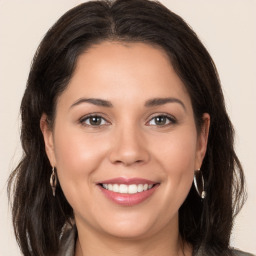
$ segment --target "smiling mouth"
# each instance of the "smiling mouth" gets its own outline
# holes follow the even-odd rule
[[[123,184],[109,184],[103,183],[105,184],[99,184],[100,186],[106,190],[121,194],[135,194],[150,190],[151,189],[158,184],[129,184],[131,185]]]
[[[135,206],[152,197],[152,196],[156,191],[161,184],[158,182],[142,178],[134,177],[135,178],[117,177],[112,179],[99,181],[99,182],[95,184],[99,187],[101,192],[109,199],[113,202],[119,205],[126,206]]]

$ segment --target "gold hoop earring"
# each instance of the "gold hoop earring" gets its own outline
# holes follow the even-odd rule
[[[57,180],[57,176],[55,172],[55,167],[52,167],[52,173],[50,177],[50,183],[52,190],[53,196],[55,197],[56,192]]]
[[[204,186],[204,180],[203,176],[202,171],[201,172],[199,168],[198,170],[195,170],[194,175],[194,185],[196,190],[198,194],[201,198],[202,199],[204,199],[206,196],[206,192]]]

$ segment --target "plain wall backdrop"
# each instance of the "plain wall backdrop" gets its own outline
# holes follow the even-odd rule
[[[256,152],[255,148],[256,140],[256,56],[256,0],[192,0],[162,0],[161,2],[184,19],[193,28],[207,48],[214,60],[220,75],[228,111],[236,131],[236,149],[244,168],[247,181],[248,199],[243,209],[237,218],[232,236],[232,246],[251,252],[256,253],[255,233],[256,227],[255,217],[256,213]],[[11,222],[11,216],[7,198],[6,185],[9,174],[16,165],[22,154],[19,138],[20,132],[20,122],[19,107],[26,83],[32,58],[39,43],[46,32],[63,13],[83,1],[67,0],[0,0],[0,255],[10,256],[21,255],[16,243]]]

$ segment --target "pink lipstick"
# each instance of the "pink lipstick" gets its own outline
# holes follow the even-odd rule
[[[120,177],[115,179],[105,180],[97,183],[100,189],[107,198],[120,205],[129,206],[137,205],[149,198],[156,190],[160,184],[157,182],[139,178],[132,178],[128,179],[126,178]]]

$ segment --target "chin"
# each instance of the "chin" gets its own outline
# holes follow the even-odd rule
[[[128,224],[130,225],[122,224],[118,224],[120,225],[115,225],[111,227],[108,228],[104,227],[104,231],[109,235],[120,239],[135,240],[145,238],[151,235],[150,228],[147,226],[138,225],[134,225]]]
[[[151,211],[147,212],[152,214],[145,214],[133,212],[125,213],[119,215],[115,214],[112,218],[108,218],[108,221],[101,223],[100,229],[106,234],[122,239],[126,239],[130,240],[146,238],[152,236],[161,230],[166,226],[166,221],[168,220],[163,221],[163,218],[159,219],[159,214],[153,213],[152,209]]]

